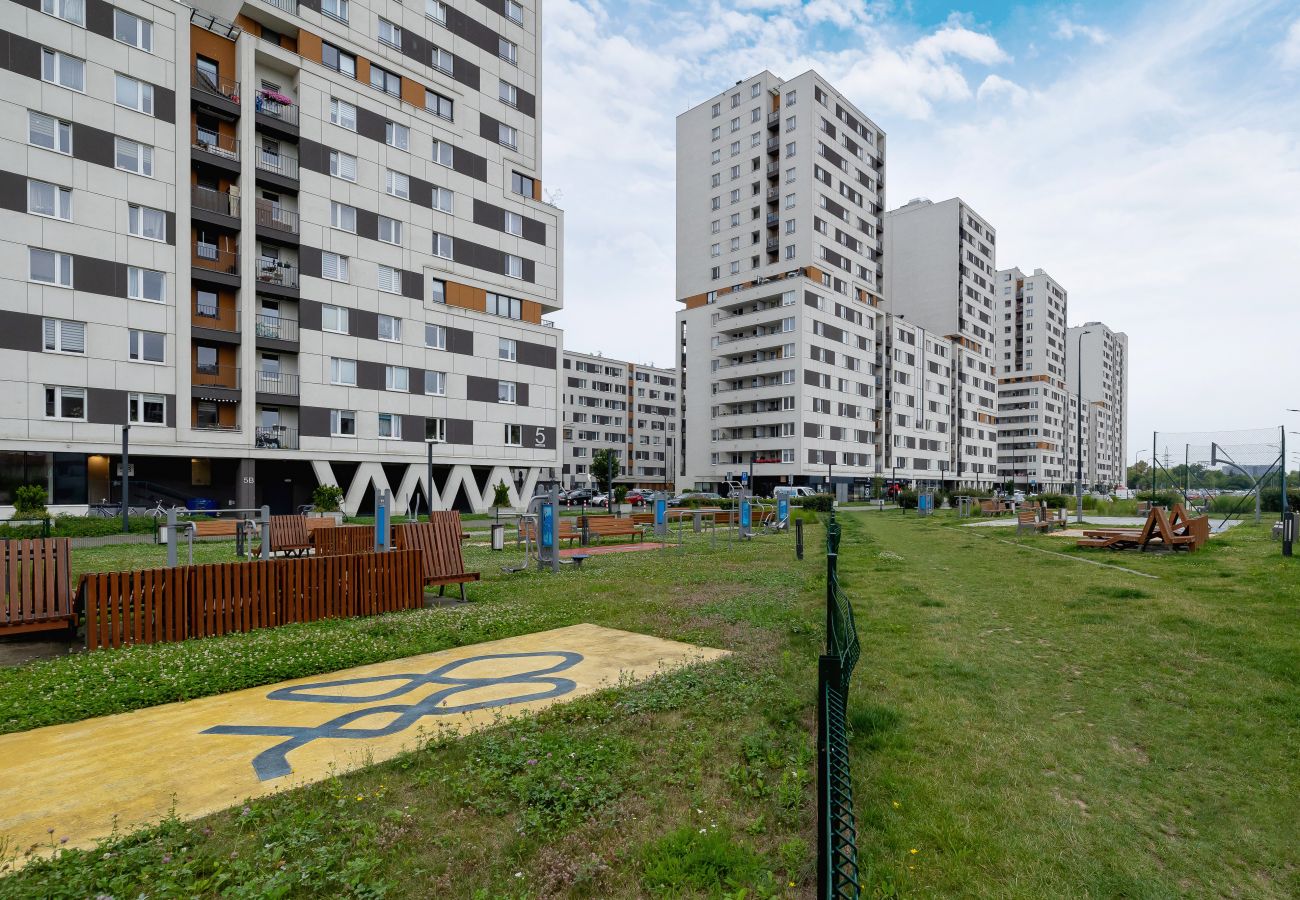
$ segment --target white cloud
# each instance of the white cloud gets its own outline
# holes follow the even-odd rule
[[[1097,27],[1075,23],[1067,19],[1061,19],[1055,32],[1054,36],[1062,40],[1071,41],[1077,38],[1083,38],[1098,46],[1107,43],[1110,39],[1109,34]]]
[[[1278,48],[1280,64],[1286,69],[1295,69],[1300,68],[1300,18],[1291,24],[1286,37]]]
[[[1009,80],[995,74],[990,74],[984,80],[976,92],[977,100],[983,102],[987,100],[992,101],[1004,96],[1013,106],[1021,106],[1029,96],[1029,92],[1021,86]]]

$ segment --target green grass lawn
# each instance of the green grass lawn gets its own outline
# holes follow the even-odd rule
[[[467,561],[486,575],[463,606],[60,659],[0,673],[0,727],[11,730],[584,621],[735,650],[731,658],[593,696],[462,739],[444,741],[383,764],[191,823],[172,822],[88,852],[70,851],[0,881],[5,897],[261,897],[812,896],[815,819],[813,704],[824,598],[823,530],[812,527],[805,562],[795,563],[788,535],[725,550],[694,544],[684,556],[651,552],[593,558],[581,573],[500,575],[501,555],[470,547]],[[1264,528],[1240,526],[1195,556],[1075,551],[1071,541],[887,512],[844,516],[840,580],[854,602],[864,651],[853,681],[850,713],[860,861],[867,896],[1131,897],[1300,895],[1299,641],[1300,563],[1282,560]],[[1024,549],[1021,544],[1109,562],[1158,576],[1150,579]],[[121,555],[154,548],[102,548],[104,565]]]

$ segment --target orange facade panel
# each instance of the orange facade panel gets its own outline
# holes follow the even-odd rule
[[[541,324],[542,308],[540,304],[533,301],[521,300],[521,316],[522,320],[534,324]]]
[[[300,30],[298,38],[298,53],[303,58],[318,63],[322,63],[322,41],[319,36],[305,30]]]
[[[446,285],[446,302],[448,306],[482,312],[486,312],[486,291],[481,288],[477,288],[448,281]]]
[[[199,55],[214,61],[218,64],[218,73],[221,78],[235,80],[236,70],[236,46],[234,42],[197,26],[191,25],[191,66]]]

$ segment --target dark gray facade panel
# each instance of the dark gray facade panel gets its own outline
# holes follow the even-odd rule
[[[322,319],[321,302],[308,299],[302,299],[299,304],[299,328],[301,329],[321,331]]]
[[[16,173],[0,171],[0,208],[22,213],[27,212],[27,177]]]
[[[330,410],[326,408],[302,406],[299,409],[299,430],[301,436],[320,437],[330,437]]]
[[[115,166],[115,142],[113,133],[80,123],[73,123],[73,157],[87,162],[111,168]]]
[[[128,413],[126,391],[89,387],[87,391],[86,407],[87,421],[93,424],[126,424]]]
[[[42,317],[33,314],[11,311],[0,310],[0,349],[17,350],[33,352],[41,352],[43,348]]]
[[[378,214],[372,211],[356,208],[356,232],[358,236],[372,240],[378,240]]]
[[[299,250],[299,270],[300,276],[321,278],[322,253],[319,248],[302,245]]]
[[[474,445],[474,424],[472,420],[446,419],[446,441],[451,444],[468,445]]]
[[[474,347],[473,332],[469,330],[447,327],[446,347],[449,352],[465,355],[473,355]]]
[[[350,327],[350,335],[373,340],[378,340],[378,314],[373,311],[354,309],[350,309],[349,313]]]
[[[357,360],[357,387],[372,390],[385,390],[385,364],[371,361]]]
[[[555,347],[529,342],[517,341],[517,362],[541,368],[556,369],[557,352]]]

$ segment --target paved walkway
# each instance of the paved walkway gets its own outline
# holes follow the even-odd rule
[[[621,675],[643,680],[669,668],[723,657],[726,652],[588,624],[581,625],[365,666],[273,685],[0,737],[0,835],[18,850],[66,837],[70,846],[88,847],[111,832],[116,818],[120,832],[158,821],[172,809],[182,818],[194,818],[264,795],[388,759],[441,730],[473,731],[492,725],[500,715],[516,716],[616,685]]]
[[[1085,510],[1084,519],[1084,528],[1141,527],[1146,523],[1146,516],[1103,516],[1089,515]],[[1014,527],[1017,523],[1015,516],[1002,516],[1004,517],[980,519],[966,523],[963,527]],[[1212,532],[1218,533],[1221,522],[1211,519]],[[1234,519],[1227,522],[1222,530],[1237,525],[1241,520]],[[1067,517],[1071,526],[1075,525],[1073,513]],[[1054,532],[1060,534],[1065,532]]]

